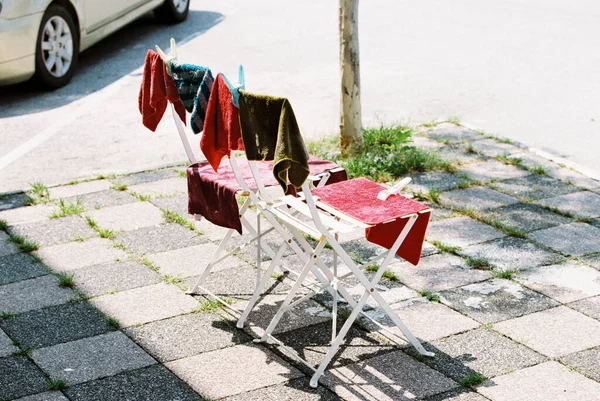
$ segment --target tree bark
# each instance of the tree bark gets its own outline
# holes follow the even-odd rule
[[[340,142],[342,153],[346,155],[360,153],[364,147],[361,122],[360,79],[359,47],[358,32],[358,6],[359,0],[340,0],[340,17],[339,21],[340,43],[341,94],[340,123]]]

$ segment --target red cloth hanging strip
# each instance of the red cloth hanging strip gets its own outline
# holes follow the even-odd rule
[[[398,250],[396,254],[416,266],[419,262],[426,230],[430,216],[430,212],[420,213],[430,207],[400,195],[392,195],[385,201],[377,199],[378,192],[388,188],[362,177],[333,184],[313,190],[312,194],[328,205],[359,221],[372,226],[366,229],[365,236],[368,241],[389,249],[390,249],[409,219],[400,218],[415,213],[419,213],[417,220]]]

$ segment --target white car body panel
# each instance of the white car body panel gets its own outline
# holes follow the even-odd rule
[[[0,14],[0,85],[14,84],[28,79],[35,73],[35,50],[38,32],[44,12],[52,2],[51,0],[0,0],[2,7]],[[79,51],[83,51],[146,13],[163,4],[165,0],[69,0],[75,11],[74,19],[79,25]]]

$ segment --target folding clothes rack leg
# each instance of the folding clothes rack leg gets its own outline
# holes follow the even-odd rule
[[[302,297],[302,299],[291,304],[292,300],[298,291],[311,266],[312,258],[318,257],[321,252],[317,252],[319,245],[329,242],[336,253],[349,268],[365,289],[358,302],[351,304],[352,297],[346,299],[349,303],[352,310],[339,332],[333,339],[327,353],[313,375],[310,382],[311,387],[317,387],[319,379],[344,340],[347,333],[371,295],[421,355],[434,356],[434,354],[425,350],[419,341],[406,326],[383,298],[376,288],[387,266],[391,261],[417,219],[417,214],[408,217],[408,221],[391,248],[387,252],[385,259],[381,263],[371,282],[365,275],[363,271],[358,268],[338,242],[336,237],[328,233],[327,238],[321,241],[311,256],[311,260],[306,265],[300,276],[288,296],[271,321],[265,332],[259,341],[266,341],[270,338],[274,339],[272,334],[284,313],[307,297]],[[333,281],[330,277],[330,287],[335,285],[344,298],[343,286],[339,285],[334,275]],[[302,361],[308,366],[307,361]]]

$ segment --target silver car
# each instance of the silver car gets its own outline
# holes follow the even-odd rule
[[[0,0],[0,85],[7,85],[25,81],[33,77],[42,85],[49,88],[57,88],[67,84],[75,71],[79,53],[152,9],[157,18],[166,23],[177,23],[185,20],[189,10],[189,0]]]

